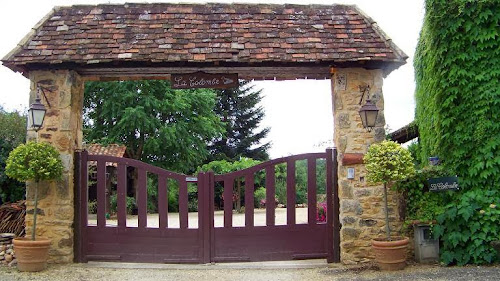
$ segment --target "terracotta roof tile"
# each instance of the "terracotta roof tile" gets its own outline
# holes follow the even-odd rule
[[[302,63],[358,62],[362,60],[369,60],[398,65],[404,64],[407,57],[377,26],[374,22],[355,6],[345,5],[281,5],[251,4],[104,4],[96,6],[86,6],[56,7],[14,50],[3,59],[4,64],[13,69],[28,71],[32,65],[68,63],[83,65],[91,64],[133,62],[145,63],[158,62],[177,62],[214,63],[235,62],[243,65],[253,62],[271,62],[287,64]]]
[[[126,146],[115,144],[110,144],[107,146],[103,146],[99,144],[89,144],[87,148],[89,154],[98,155],[102,155],[118,157],[124,157],[126,150]]]

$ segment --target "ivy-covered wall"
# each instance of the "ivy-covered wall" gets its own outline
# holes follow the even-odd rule
[[[428,156],[439,156],[445,169],[459,176],[460,191],[451,193],[443,212],[437,218],[438,224],[434,229],[436,234],[440,236],[443,243],[441,251],[441,260],[447,264],[488,263],[495,261],[496,255],[489,242],[500,239],[500,0],[426,0],[426,13],[414,62],[416,77],[416,118],[420,135],[421,162],[425,163]]]
[[[490,187],[500,187],[500,0],[426,0],[426,14],[414,62],[417,86],[416,93],[416,116],[419,129],[423,163],[430,156],[439,156],[444,164],[460,175],[462,186],[467,189],[475,186]]]

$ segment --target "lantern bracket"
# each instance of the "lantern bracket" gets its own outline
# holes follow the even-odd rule
[[[365,95],[366,94],[369,100],[369,98],[370,86],[368,85],[359,85],[359,89],[362,94],[361,97],[360,102],[359,100],[359,105],[361,105],[364,97]]]

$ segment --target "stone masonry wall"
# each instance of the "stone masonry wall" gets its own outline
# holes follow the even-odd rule
[[[385,233],[385,222],[383,202],[383,186],[366,183],[366,172],[364,164],[343,165],[342,161],[344,153],[366,153],[370,144],[382,141],[385,137],[384,101],[382,93],[383,75],[382,70],[369,70],[358,68],[348,68],[346,69],[332,69],[332,85],[335,128],[335,143],[338,149],[339,179],[340,221],[342,225],[341,232],[341,256],[342,262],[347,264],[352,263],[367,262],[374,258],[371,248],[371,239],[380,236]],[[359,85],[370,85],[369,97],[375,102],[379,110],[376,127],[370,132],[363,128],[359,114],[361,93]],[[398,214],[397,210],[396,195],[389,193],[389,205],[393,230],[399,230],[398,219],[393,215]],[[347,168],[355,168],[355,179],[347,179]],[[366,103],[366,93],[361,105]]]
[[[40,90],[40,98],[47,109],[43,127],[38,133],[39,141],[52,143],[60,152],[64,168],[63,179],[57,182],[47,183],[40,183],[39,192],[39,215],[37,221],[37,236],[45,237],[51,239],[52,243],[49,254],[49,262],[60,263],[73,262],[73,240],[74,232],[73,228],[74,216],[74,166],[73,161],[75,149],[82,147],[82,120],[83,94],[83,83],[78,74],[72,71],[59,70],[57,71],[36,71],[30,72],[31,87],[30,96],[30,104],[35,100],[37,86],[42,89],[46,98]],[[27,206],[26,227],[27,235],[31,235],[31,230],[33,219],[34,195],[33,184],[27,184]],[[28,140],[33,140],[37,137],[35,131],[28,131]]]

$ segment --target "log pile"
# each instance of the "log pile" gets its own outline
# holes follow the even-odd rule
[[[15,235],[12,233],[0,233],[0,265],[7,265],[11,267],[17,264],[17,262],[12,241]]]
[[[25,235],[25,220],[26,208],[25,201],[20,201],[13,203],[7,203],[0,206],[0,233],[12,233],[16,235],[16,237],[21,237]]]

